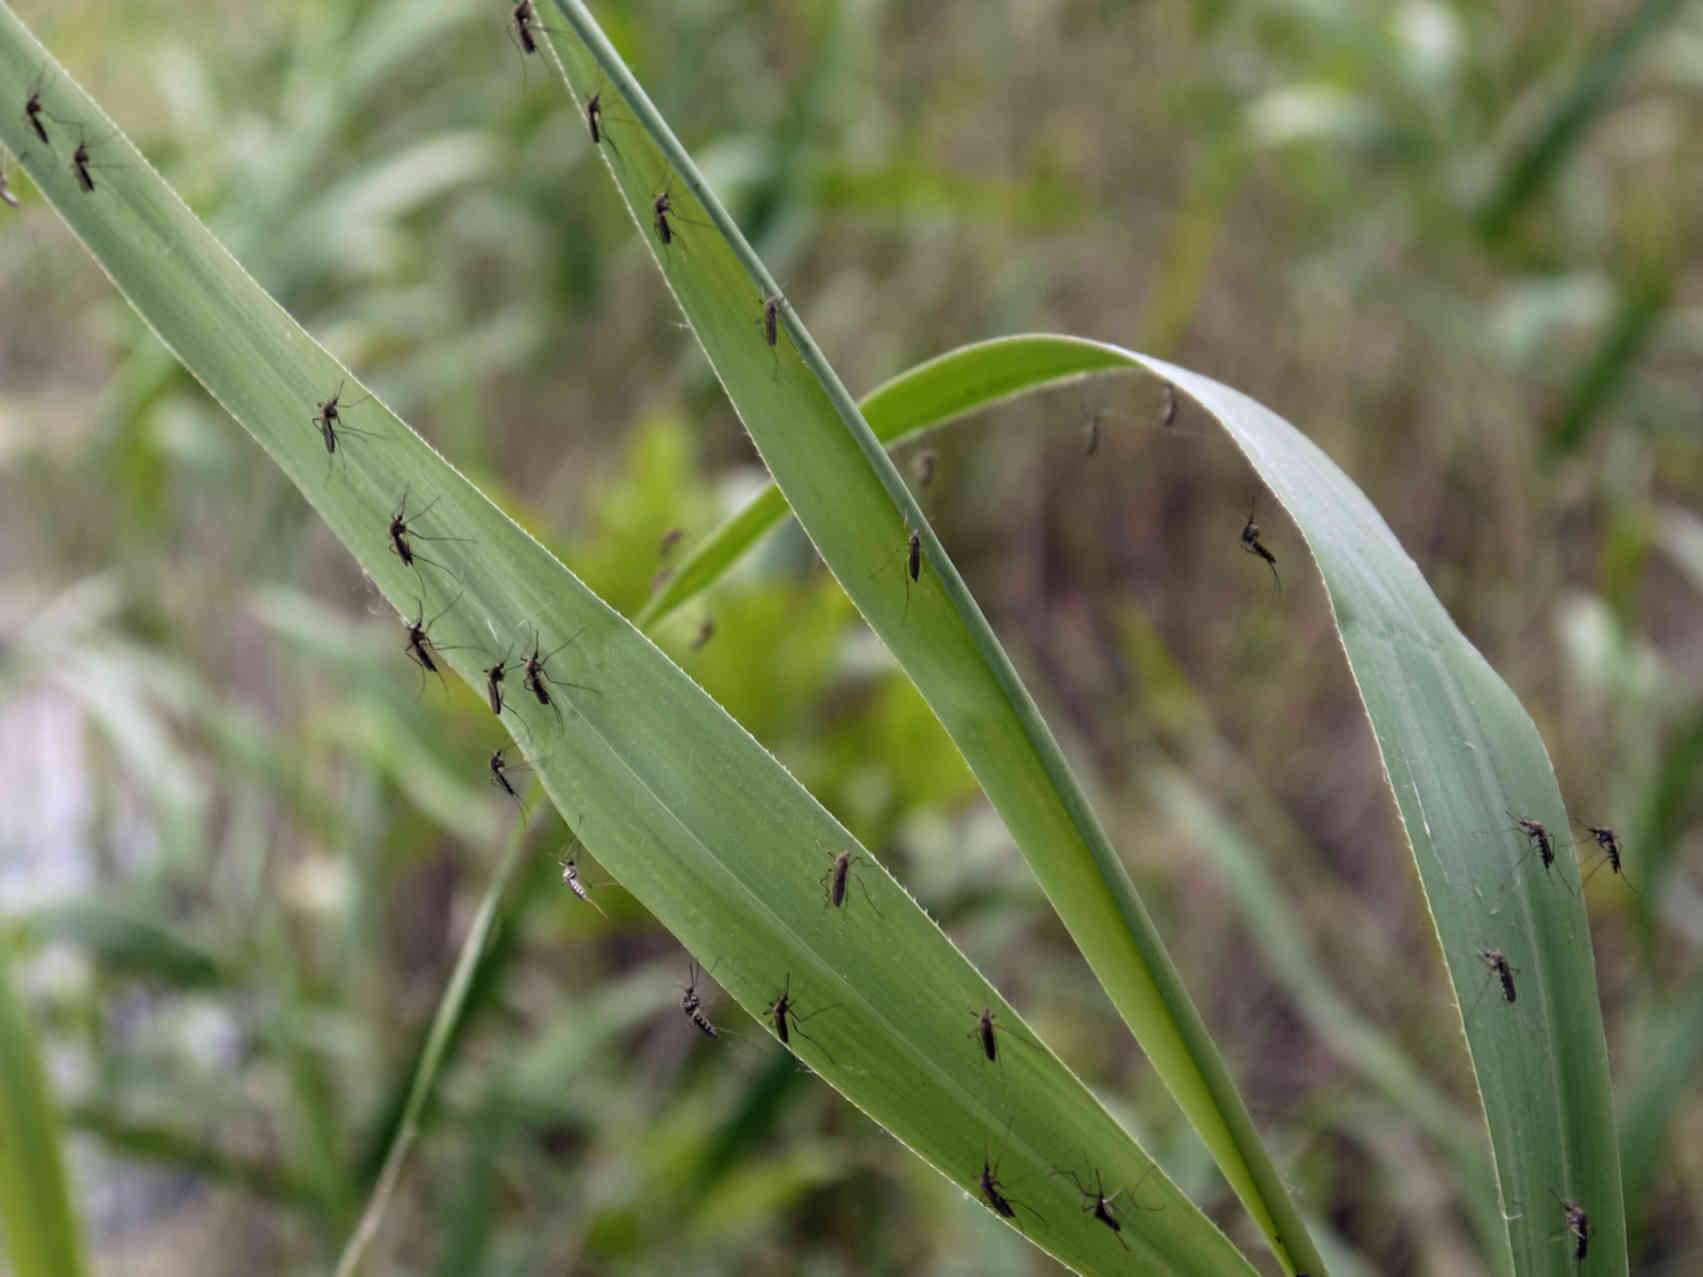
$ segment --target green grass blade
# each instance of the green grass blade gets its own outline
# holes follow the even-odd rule
[[[570,83],[582,101],[597,92],[606,109],[618,99],[624,121],[605,111],[601,152],[643,238],[762,457],[821,556],[951,735],[1098,979],[1286,1270],[1323,1271],[1306,1227],[1121,860],[1016,671],[897,470],[792,307],[582,3],[556,0],[579,40],[562,42]],[[771,348],[762,330],[764,298],[778,298],[780,332]],[[907,580],[907,541],[916,537],[917,580]]]
[[[0,100],[22,99],[46,64],[44,95],[55,117],[82,120],[101,141],[96,192],[79,191],[59,152],[34,144],[17,113],[0,113],[0,136],[131,304],[183,363],[296,483],[386,596],[411,618],[422,594],[446,663],[473,686],[482,685],[481,667],[535,639],[546,648],[570,640],[549,671],[584,687],[559,686],[548,708],[526,697],[515,675],[491,744],[511,727],[530,753],[548,794],[600,863],[696,955],[735,1001],[767,1027],[770,1001],[788,987],[804,1020],[791,1046],[817,1073],[968,1193],[976,1194],[984,1157],[997,1159],[1023,1234],[1082,1273],[1146,1271],[1206,1276],[1254,1271],[1213,1223],[1164,1176],[1079,1081],[1033,1035],[898,884],[872,859],[858,867],[860,885],[843,911],[825,908],[819,878],[831,853],[857,844],[769,755],[671,662],[377,401],[258,287],[129,145],[2,5],[0,9]],[[409,570],[389,551],[385,525],[406,490],[418,504],[434,499],[431,532],[468,539],[431,545],[445,575]],[[1121,1238],[1080,1215],[1078,1196],[1053,1168],[1091,1166],[1156,1210],[1130,1212]],[[341,383],[345,433],[330,456],[309,419]],[[991,1064],[977,1052],[971,1010],[988,1005],[1003,1027],[1003,1049]],[[739,1024],[749,1040],[765,1031]]]
[[[351,1277],[359,1271],[364,1252],[376,1234],[399,1179],[407,1156],[420,1129],[424,1113],[452,1038],[456,1036],[467,1000],[488,947],[507,887],[523,860],[527,845],[527,824],[523,821],[516,829],[502,859],[485,892],[462,946],[455,966],[441,998],[412,1077],[400,1121],[396,1124],[380,1171],[356,1227],[343,1250],[336,1269],[336,1277]]]
[[[1013,341],[1001,338],[964,346],[898,375],[859,400],[859,407],[876,438],[892,448],[967,416],[1020,396],[1075,381],[1095,371],[1128,370],[1126,361],[1074,342],[1054,346],[1027,339]],[[634,618],[637,625],[651,631],[678,608],[715,583],[750,547],[791,514],[784,497],[772,482],[689,552],[678,570],[656,592]]]
[[[663,218],[634,217],[757,445],[824,558],[946,725],[1119,1010],[1286,1267],[1321,1267],[1300,1220],[1236,1090],[1119,859],[1014,669],[897,472],[788,303],[780,301],[786,348],[766,350],[756,338],[756,300],[778,295],[774,283],[582,5],[557,4],[595,54],[597,64],[577,67],[583,95],[597,83],[612,84],[658,145],[654,152],[634,129],[601,148],[631,209],[663,209],[658,193],[672,200],[673,235]],[[924,571],[914,588],[894,571],[902,566],[906,535],[919,542]],[[679,242],[681,223],[708,228],[710,218],[726,243],[696,232],[690,252]],[[918,549],[913,545],[911,576],[917,576]]]
[[[84,1270],[80,1240],[67,1189],[59,1138],[59,1124],[43,1073],[37,1043],[23,1009],[12,990],[9,971],[10,952],[0,944],[0,1225],[0,1236],[11,1272],[20,1277],[73,1277]]]
[[[1266,408],[1219,383],[1157,360],[1130,355],[1195,400],[1223,424],[1298,526],[1323,576],[1336,625],[1374,732],[1456,994],[1469,1009],[1464,1026],[1487,1121],[1514,1271],[1523,1275],[1576,1273],[1556,1196],[1577,1199],[1589,1212],[1591,1272],[1607,1275],[1627,1272],[1626,1234],[1606,1041],[1598,1000],[1588,925],[1575,862],[1564,849],[1552,873],[1521,862],[1529,848],[1507,813],[1535,818],[1565,838],[1568,820],[1544,744],[1518,700],[1453,623],[1389,528],[1359,490],[1312,442]],[[1481,1000],[1489,974],[1478,955],[1485,948],[1500,948],[1519,970],[1517,1003],[1503,1004],[1498,990]]]
[[[1605,1043],[1577,869],[1568,861],[1549,880],[1524,869],[1511,891],[1513,865],[1529,850],[1507,816],[1511,809],[1565,831],[1568,822],[1543,743],[1515,698],[1453,624],[1389,529],[1349,480],[1306,439],[1267,409],[1217,383],[1130,351],[1117,356],[1172,381],[1222,422],[1302,530],[1325,578],[1341,638],[1370,717],[1460,1003],[1473,1009],[1466,1030],[1487,1117],[1511,1253],[1502,1260],[1521,1274],[1571,1271],[1570,1251],[1557,1235],[1564,1221],[1552,1194],[1576,1198],[1591,1212],[1591,1258],[1606,1273],[1626,1271],[1625,1226]],[[1104,371],[1111,346],[1057,335],[1005,338],[997,346],[1017,366],[1043,364],[1037,386],[1068,378],[1075,349],[1077,374]],[[1476,956],[1480,948],[1502,948],[1522,970],[1514,1009],[1481,994],[1489,975]],[[950,355],[923,367],[950,366]]]
[[[1504,237],[1521,212],[1545,187],[1583,137],[1592,122],[1606,109],[1609,99],[1638,53],[1688,7],[1685,0],[1646,0],[1599,47],[1580,70],[1574,82],[1559,99],[1532,140],[1521,148],[1480,210],[1479,225],[1486,238],[1494,241]]]

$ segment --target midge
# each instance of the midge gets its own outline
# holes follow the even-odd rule
[[[702,1010],[702,1005],[696,989],[697,983],[703,972],[694,959],[689,966],[689,976],[688,985],[684,986],[681,1001],[682,1010],[696,1028],[710,1038],[720,1038],[721,1032],[707,1017]]]
[[[607,914],[591,898],[578,873],[575,857],[569,856],[558,861],[562,868],[562,882],[580,899],[595,909],[602,916],[607,918]]]
[[[1587,1256],[1590,1233],[1590,1226],[1587,1213],[1580,1203],[1572,1199],[1562,1198],[1551,1190],[1566,1218],[1565,1235],[1571,1238],[1574,1246],[1574,1259],[1582,1262]]]
[[[832,1062],[834,1058],[828,1050],[803,1030],[802,1025],[812,1019],[839,1006],[838,1002],[801,1017],[797,1014],[790,995],[790,973],[788,971],[782,993],[775,998],[768,1008],[768,1014],[775,1033],[783,1045],[790,1045],[789,1028],[788,1022],[790,1017],[791,1029],[820,1049]]]
[[[423,555],[416,556],[409,538],[433,541],[468,542],[469,538],[440,535],[429,535],[416,532],[410,525],[406,510],[409,490],[405,489],[399,507],[390,517],[387,529],[387,535],[390,542],[390,551],[399,557],[404,565],[413,567],[417,556],[423,561],[447,572],[441,565]],[[416,521],[428,515],[442,497],[436,497],[413,516]]]
[[[430,638],[428,632],[431,625],[453,608],[460,598],[460,594],[429,621],[423,620],[423,602],[416,598],[417,610],[415,620],[409,621],[405,618],[408,637],[405,653],[423,672],[437,675],[443,683],[442,675],[433,657],[433,648],[437,646]],[[442,650],[460,650],[453,647]]]
[[[531,26],[534,16],[532,12],[531,0],[518,0],[511,11],[511,21],[514,34],[524,54],[530,55],[537,51],[536,41],[531,31]]]
[[[1512,967],[1506,957],[1498,947],[1478,951],[1478,956],[1488,969],[1500,979],[1504,998],[1507,1003],[1512,1004],[1516,1001],[1517,994],[1513,976],[1519,973],[1519,969]]]
[[[842,908],[846,899],[847,887],[853,865],[867,859],[863,856],[855,855],[849,848],[836,853],[825,853],[833,856],[832,863],[819,880],[824,890],[826,903],[837,909]],[[881,917],[881,913],[860,878],[856,883],[864,893],[869,906]]]
[[[1262,542],[1260,529],[1254,518],[1255,507],[1258,498],[1256,493],[1240,536],[1240,544],[1245,551],[1262,559],[1267,563],[1271,570],[1280,593],[1282,588],[1275,557],[1272,553]]]
[[[1014,1203],[1007,1195],[1006,1187],[998,1177],[998,1161],[991,1161],[988,1152],[984,1148],[984,1158],[979,1175],[978,1182],[982,1195],[992,1209],[1003,1218],[1012,1219],[1016,1217],[1015,1207],[1021,1206],[1045,1224],[1045,1218],[1032,1208],[1020,1202]]]
[[[544,667],[548,660],[574,642],[585,627],[582,626],[575,634],[546,655],[541,656],[537,632],[535,630],[535,643],[531,654],[523,660],[524,673],[523,684],[533,694],[540,704],[549,707],[554,703],[545,687],[546,682],[596,693],[596,689],[566,680],[559,680],[547,674]]]
[[[345,383],[341,380],[337,389],[331,397],[316,404],[317,412],[311,419],[313,425],[321,432],[328,456],[336,452],[339,429],[364,437],[371,433],[347,425],[343,420],[340,409],[341,397]],[[345,409],[365,402],[372,397],[368,394],[350,404],[342,404],[341,408]]]
[[[1137,1209],[1157,1213],[1162,1211],[1163,1207],[1144,1207],[1135,1201],[1133,1192],[1126,1187],[1108,1196],[1104,1191],[1101,1173],[1098,1168],[1092,1168],[1093,1182],[1092,1190],[1078,1178],[1074,1170],[1051,1170],[1051,1174],[1069,1178],[1083,1198],[1081,1209],[1084,1214],[1090,1213],[1112,1231],[1125,1250],[1130,1248],[1121,1235],[1122,1227],[1114,1205],[1119,1198],[1127,1194],[1130,1198],[1129,1205]],[[1151,1165],[1137,1183],[1137,1188],[1153,1170]]]
[[[1608,864],[1615,875],[1620,876],[1630,890],[1636,891],[1624,873],[1621,850],[1616,833],[1612,828],[1594,826],[1580,821],[1582,827],[1588,832],[1603,858],[1591,870],[1584,881],[1586,882],[1599,871],[1604,863]]]
[[[963,1036],[978,1038],[981,1052],[989,1062],[997,1062],[998,1050],[998,1040],[996,1032],[996,1014],[985,1004],[979,1012],[970,1007],[966,1012],[977,1017],[977,1026]]]
[[[482,673],[486,676],[488,698],[493,714],[501,715],[504,704],[504,695],[503,686],[506,675],[511,666],[508,654],[505,650],[504,657],[492,666],[482,668]]]
[[[40,98],[48,67],[44,64],[27,98],[23,113],[25,119],[43,144],[51,145],[41,117],[46,113]]]
[[[520,796],[508,778],[507,771],[510,766],[505,759],[506,747],[493,751],[488,760],[488,766],[491,783],[523,806]],[[525,767],[525,763],[511,765]]]

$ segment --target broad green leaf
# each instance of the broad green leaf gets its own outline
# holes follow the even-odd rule
[[[773,1000],[787,991],[799,1020],[786,1022],[793,1051],[832,1085],[968,1193],[977,1194],[985,1158],[995,1160],[1016,1214],[1006,1221],[1077,1270],[1246,1275],[1253,1270],[1215,1226],[1165,1177],[1064,1065],[1041,1044],[908,895],[771,757],[673,664],[376,400],[261,290],[6,9],[0,6],[0,100],[24,98],[45,66],[43,93],[57,150],[36,142],[17,113],[0,114],[0,137],[138,313],[302,491],[400,613],[434,616],[439,659],[481,690],[484,667],[533,649],[566,645],[550,664],[551,705],[534,700],[511,667],[493,746],[510,727],[529,754],[551,800],[602,865],[694,953],[723,988],[764,1027],[729,1025],[751,1037],[774,1031]],[[1147,1209],[1128,1212],[1121,1236],[1079,1214],[1079,1195],[1053,1169],[1093,1167]],[[466,539],[432,543],[443,571],[408,568],[391,550],[386,525],[406,493],[414,511],[435,500],[425,532]],[[818,880],[841,848],[855,852],[860,885],[844,909],[828,909]],[[82,191],[65,163],[68,119],[98,138],[93,191]],[[980,1008],[991,1007],[1001,1034],[997,1061],[982,1058],[973,1029]],[[311,419],[339,393],[334,454]],[[936,590],[931,578],[912,594],[919,625]]]
[[[1287,1271],[1322,1272],[1320,1259],[1218,1051],[1117,854],[1031,697],[902,478],[793,309],[582,3],[556,0],[577,39],[558,42],[575,95],[602,106],[599,149],[643,238],[770,471],[823,559],[950,734],[1105,990]],[[776,308],[776,344],[767,344],[765,309],[770,300]]]
[[[13,992],[9,970],[11,953],[0,943],[0,1237],[11,1271],[21,1277],[72,1277],[83,1270],[79,1236],[66,1185],[57,1118],[42,1069],[37,1041],[23,1009]]]

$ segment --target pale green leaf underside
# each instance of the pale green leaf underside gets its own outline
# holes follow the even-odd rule
[[[902,889],[873,862],[857,869],[880,915],[855,891],[843,912],[825,908],[819,880],[832,852],[854,844],[846,832],[685,675],[377,401],[263,293],[128,144],[4,8],[0,8],[0,101],[23,99],[44,64],[49,110],[103,138],[93,194],[77,190],[64,151],[34,144],[14,112],[0,112],[0,136],[138,312],[185,365],[287,473],[399,611],[447,609],[434,631],[448,663],[477,688],[483,667],[538,640],[546,649],[573,637],[549,672],[591,690],[559,685],[551,708],[533,702],[511,672],[504,717],[533,757],[547,792],[599,861],[715,973],[715,981],[757,1018],[788,981],[808,1032],[792,1043],[814,1070],[949,1177],[974,1194],[985,1149],[996,1158],[1023,1233],[1082,1272],[1128,1271],[1131,1260],[1111,1231],[1079,1213],[1076,1193],[1051,1168],[1097,1166],[1109,1185],[1140,1185],[1139,1202],[1157,1210],[1129,1212],[1122,1237],[1151,1272],[1242,1275],[1253,1271],[1219,1231],[1153,1165],[1074,1076],[1030,1032]],[[385,524],[406,490],[418,505],[435,499],[429,531],[469,540],[433,543],[432,552],[457,584],[430,568],[413,571],[388,552]],[[345,381],[339,448],[329,457],[311,420],[317,404]],[[1004,1049],[991,1065],[978,1054],[972,1011],[990,1003],[1004,1028]],[[759,1033],[750,1022],[730,1023],[750,1040]],[[682,1051],[694,1032],[681,1020]]]

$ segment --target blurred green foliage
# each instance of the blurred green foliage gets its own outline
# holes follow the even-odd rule
[[[1588,890],[1620,1106],[1634,1271],[1683,1273],[1703,1241],[1694,1195],[1698,1102],[1703,600],[1699,123],[1703,19],[1696,6],[1265,3],[947,6],[637,2],[603,17],[856,392],[956,343],[1023,328],[1101,335],[1175,355],[1302,423],[1374,500],[1465,630],[1534,712],[1575,812],[1623,830],[1634,893],[1602,873]],[[0,220],[1,756],[0,905],[64,1117],[92,1270],[323,1271],[364,1203],[437,1001],[516,813],[482,782],[491,728],[473,696],[419,677],[383,604],[301,502],[133,318],[23,183],[25,208]],[[1150,385],[1107,383],[1004,409],[940,439],[930,513],[1085,776],[1338,1272],[1478,1272],[1470,1079],[1396,823],[1318,590],[1295,571],[1282,600],[1234,543],[1253,485],[1227,448],[1189,429],[1160,437]],[[181,8],[150,3],[23,10],[267,288],[605,597],[631,613],[649,593],[667,528],[700,536],[757,484],[756,460],[635,242],[558,90],[504,39],[505,4]],[[378,1272],[1033,1272],[1050,1265],[752,1034],[714,1051],[679,1016],[680,951],[592,871],[605,922],[555,885],[559,824],[544,816],[372,1261]],[[1215,1172],[1122,1032],[938,727],[792,530],[666,627],[662,644],[881,857],[1195,1196],[1235,1221]],[[1266,543],[1299,568],[1299,545],[1268,518]],[[1107,413],[1099,455],[1082,455],[1089,409]]]

